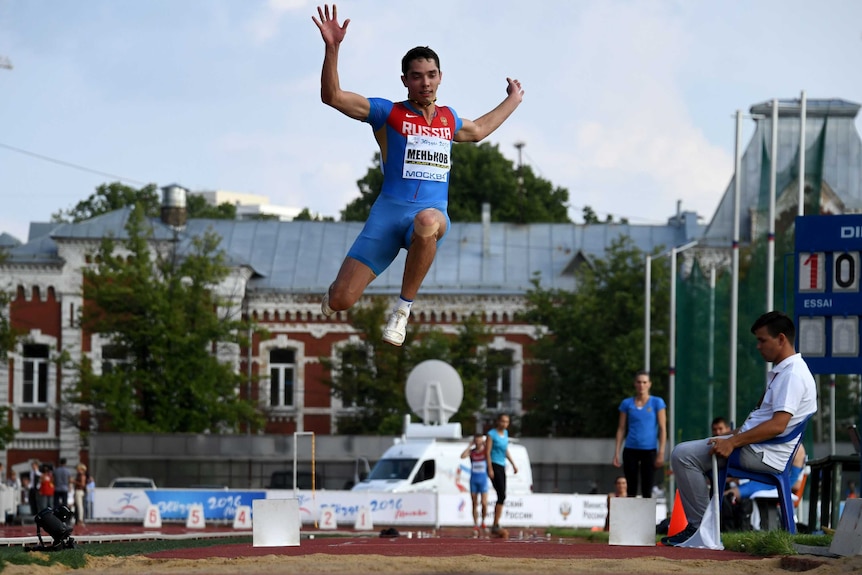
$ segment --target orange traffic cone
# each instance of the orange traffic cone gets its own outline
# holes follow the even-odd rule
[[[672,536],[677,534],[684,530],[688,524],[684,509],[681,502],[679,491],[676,490],[672,512],[668,530],[668,536]]]

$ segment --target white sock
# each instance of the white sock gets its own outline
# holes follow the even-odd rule
[[[401,310],[405,311],[409,317],[411,310],[413,304],[413,300],[407,300],[402,297],[399,297],[399,301],[396,307],[396,311]]]
[[[328,289],[321,302],[321,310],[323,314],[327,317],[331,317],[336,311],[330,307],[328,303],[329,299],[329,294]]]

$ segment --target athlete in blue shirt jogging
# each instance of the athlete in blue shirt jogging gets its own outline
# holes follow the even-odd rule
[[[523,91],[519,81],[507,78],[507,96],[497,107],[474,121],[458,117],[451,108],[436,105],[437,93],[442,77],[437,54],[428,47],[418,47],[409,51],[402,60],[402,82],[407,90],[407,100],[397,103],[377,98],[370,99],[341,88],[337,69],[338,53],[350,20],[338,23],[336,5],[318,7],[318,18],[312,18],[319,29],[325,44],[325,54],[321,77],[321,100],[349,117],[370,124],[380,148],[384,180],[382,191],[375,203],[363,230],[349,251],[334,282],[323,297],[321,310],[327,317],[354,305],[371,281],[388,267],[402,248],[408,250],[399,300],[383,332],[383,340],[400,347],[403,343],[412,304],[436,254],[437,242],[443,239],[450,225],[447,211],[452,142],[477,142],[487,137],[506,120],[522,101]]]

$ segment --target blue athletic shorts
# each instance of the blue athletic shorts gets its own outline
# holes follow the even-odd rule
[[[470,480],[470,492],[472,493],[483,494],[488,492],[488,478],[487,474],[472,474]]]
[[[422,204],[400,200],[381,194],[375,202],[363,229],[354,242],[347,255],[368,266],[377,277],[384,272],[397,256],[400,249],[409,247],[414,227],[413,223],[416,214],[427,208],[435,208],[441,211],[446,219],[446,234],[452,225],[447,212],[448,201],[444,201],[427,204]],[[445,235],[438,240],[438,246],[442,241]]]

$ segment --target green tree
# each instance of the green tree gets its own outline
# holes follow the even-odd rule
[[[643,368],[644,255],[627,236],[612,243],[604,257],[580,268],[577,273],[578,287],[576,292],[541,289],[537,280],[529,293],[525,318],[531,323],[545,328],[534,347],[535,362],[540,374],[538,385],[529,401],[529,412],[523,417],[524,434],[531,435],[606,437],[613,435],[617,425],[617,407],[623,398],[632,394],[633,373]],[[667,336],[658,332],[651,341],[652,394],[664,396],[667,370]],[[652,272],[653,314],[657,317],[668,317],[669,272],[658,265]]]
[[[73,366],[79,377],[67,397],[68,403],[86,407],[102,427],[119,432],[209,432],[238,431],[242,425],[256,426],[263,418],[252,403],[239,397],[236,391],[245,380],[230,363],[218,360],[217,351],[224,344],[243,345],[249,326],[240,320],[218,316],[219,300],[215,294],[215,287],[228,273],[223,253],[218,250],[219,238],[211,232],[191,239],[188,249],[179,254],[177,242],[163,253],[151,254],[152,245],[142,206],[136,206],[128,219],[126,241],[103,240],[95,266],[84,270],[84,307],[81,318],[83,331],[108,337],[114,349],[114,357],[122,358],[116,365],[97,375],[87,357]]]
[[[156,184],[149,184],[139,189],[127,186],[119,182],[99,185],[96,192],[66,211],[61,210],[52,215],[52,222],[81,222],[109,212],[137,205],[141,206],[147,217],[159,217],[161,212],[161,199]],[[187,194],[186,201],[188,219],[236,219],[236,206],[227,202],[214,206],[208,204],[204,197],[198,194]]]
[[[297,216],[293,218],[293,221],[335,221],[332,216],[322,216],[319,214],[313,214],[307,207],[302,209],[302,210]]]
[[[210,205],[202,195],[198,194],[188,194],[186,199],[187,205],[187,215],[188,219],[217,219],[232,220],[236,219],[237,210],[236,205],[227,202],[214,206]]]
[[[401,350],[383,342],[382,332],[388,307],[384,299],[371,299],[368,306],[357,306],[350,311],[351,324],[364,335],[364,339],[339,347],[339,358],[336,363],[327,358],[321,358],[321,362],[331,375],[324,381],[350,412],[338,417],[338,434],[371,434],[392,435],[401,433],[403,415],[407,412],[403,385],[408,374],[407,357]],[[404,346],[409,346],[417,334],[414,326],[409,326]]]
[[[8,353],[15,349],[19,336],[13,328],[10,320],[4,310],[7,310],[11,300],[11,296],[6,291],[0,291],[0,361],[4,362],[8,361]],[[9,410],[8,406],[0,406],[0,450],[3,450],[15,438],[15,430],[11,424],[8,416]],[[6,259],[6,255],[2,249],[0,249],[0,265]]]
[[[62,210],[52,215],[52,222],[78,222],[130,206],[141,205],[147,216],[154,217],[159,215],[160,209],[160,199],[155,184],[150,184],[142,188],[138,189],[116,182],[108,184],[102,184],[86,199],[78,202],[74,207],[64,211]]]
[[[599,224],[600,221],[597,215],[591,206],[585,206],[582,211],[582,216],[585,224]]]
[[[436,329],[421,332],[421,339],[417,339],[414,345],[406,350],[410,369],[427,359],[437,359],[449,363],[459,374],[463,387],[463,399],[457,412],[449,421],[460,423],[465,434],[482,427],[485,423],[494,418],[493,414],[484,414],[485,397],[488,381],[496,378],[498,369],[511,369],[513,362],[511,356],[492,354],[487,347],[492,337],[490,329],[484,324],[479,316],[471,315],[461,320],[455,337]]]
[[[400,350],[382,341],[382,330],[389,308],[384,298],[374,298],[368,305],[354,308],[350,316],[352,326],[365,335],[363,339],[339,348],[339,359],[335,362],[325,358],[321,360],[331,376],[324,381],[351,411],[338,419],[338,433],[394,435],[402,432],[404,414],[410,413],[404,392],[407,377],[414,366],[428,359],[442,360],[453,366],[460,375],[464,389],[464,396],[458,411],[449,421],[462,423],[462,429],[473,430],[481,418],[486,382],[499,365],[490,362],[484,345],[490,340],[491,334],[478,318],[472,317],[463,320],[455,337],[445,335],[439,330],[419,331],[415,325],[409,325],[404,347]]]
[[[605,218],[604,222],[601,221],[596,213],[591,206],[584,206],[582,210],[582,216],[585,224],[589,225],[592,224],[600,224],[604,223],[609,224],[614,223],[613,214],[608,213]],[[627,224],[629,223],[628,218],[621,217],[618,223]]]
[[[497,145],[486,142],[479,144],[460,143],[452,146],[452,171],[450,177],[448,212],[453,221],[464,222],[481,221],[482,203],[490,203],[492,221],[524,223],[543,222],[569,222],[567,214],[568,191],[564,188],[555,187],[548,181],[536,176],[530,166],[523,166],[519,169],[501,154]],[[383,175],[380,169],[380,153],[375,152],[372,162],[372,166],[363,178],[358,181],[360,197],[346,206],[341,215],[342,221],[363,221],[367,219],[372,205],[382,189]]]

